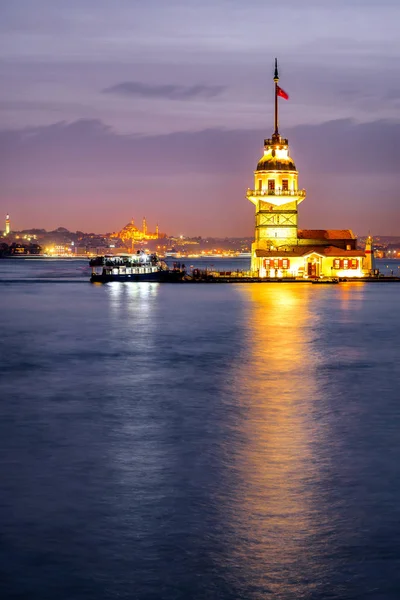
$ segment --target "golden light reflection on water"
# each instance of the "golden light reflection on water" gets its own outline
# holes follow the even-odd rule
[[[313,447],[321,435],[314,417],[319,394],[316,378],[320,358],[313,348],[313,339],[317,334],[319,317],[312,313],[313,291],[310,286],[283,284],[274,286],[242,286],[240,292],[248,303],[248,334],[247,345],[237,367],[233,385],[239,393],[245,417],[240,426],[243,443],[235,459],[238,482],[236,504],[232,512],[232,526],[237,529],[235,537],[243,540],[243,545],[234,550],[244,571],[253,573],[255,587],[267,589],[280,598],[297,597],[296,581],[301,582],[312,569],[316,556],[311,540],[316,528],[315,500],[313,483],[319,476],[314,455]],[[237,505],[242,507],[237,513]]]
[[[342,319],[346,319],[345,313],[349,311],[354,305],[356,302],[359,306],[364,298],[365,293],[365,289],[366,283],[362,282],[354,283],[356,282],[343,282],[338,286],[337,286],[339,294],[339,304],[341,311],[343,311]]]

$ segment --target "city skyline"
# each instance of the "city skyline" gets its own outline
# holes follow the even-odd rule
[[[134,214],[147,214],[149,221],[160,221],[164,229],[187,235],[252,236],[254,221],[245,194],[263,147],[263,139],[273,131],[273,56],[280,57],[281,83],[291,98],[281,110],[281,133],[289,138],[292,154],[300,173],[299,185],[307,189],[308,201],[301,215],[300,227],[320,228],[326,221],[336,228],[350,225],[357,234],[397,235],[400,214],[397,185],[397,170],[400,158],[400,123],[397,117],[400,97],[396,17],[400,12],[396,2],[337,2],[333,8],[312,1],[272,8],[256,0],[249,1],[244,9],[239,2],[172,2],[167,6],[154,0],[145,4],[122,1],[117,12],[108,2],[98,2],[94,13],[91,1],[64,3],[44,0],[29,3],[19,0],[1,9],[3,57],[0,69],[3,83],[0,99],[0,211],[10,213],[21,229],[36,227],[114,231]]]

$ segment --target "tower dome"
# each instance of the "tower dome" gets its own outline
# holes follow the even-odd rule
[[[264,154],[258,162],[256,171],[282,171],[297,172],[294,161],[289,155],[288,139],[282,137],[278,134],[274,133],[271,138],[264,139]]]
[[[273,150],[272,151],[266,152],[262,158],[259,161],[257,165],[256,171],[291,171],[289,172],[297,171],[295,164],[293,160],[290,156],[281,154],[277,155],[277,151]]]

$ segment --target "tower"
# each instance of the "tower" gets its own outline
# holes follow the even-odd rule
[[[144,216],[142,223],[142,230],[145,237],[147,234],[147,226],[146,219]]]
[[[10,232],[10,219],[9,214],[6,215],[5,226],[5,235],[8,235]]]
[[[157,223],[156,228],[156,239],[160,238],[159,237],[159,226]]]
[[[370,234],[368,236],[365,243],[365,255],[363,267],[364,271],[371,275],[373,274],[375,267],[374,263],[373,246],[373,240]]]
[[[252,248],[252,258],[251,269],[254,271],[259,269],[259,260],[257,256],[257,250],[275,250],[282,249],[286,246],[296,245],[298,241],[298,206],[306,195],[305,190],[298,190],[298,173],[294,162],[289,153],[288,139],[281,137],[279,132],[278,115],[278,97],[289,98],[285,91],[278,85],[279,79],[277,63],[277,59],[275,59],[274,81],[275,85],[275,99],[274,132],[271,138],[264,139],[264,153],[257,165],[254,175],[255,179],[254,188],[247,191],[247,197],[255,206],[255,238]]]

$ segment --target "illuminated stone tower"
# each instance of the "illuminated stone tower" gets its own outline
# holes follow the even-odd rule
[[[364,271],[368,274],[373,274],[375,267],[374,261],[373,246],[373,240],[371,236],[372,235],[368,235],[365,245],[365,257],[363,263],[363,267]]]
[[[275,128],[272,137],[264,140],[264,154],[259,161],[256,167],[254,189],[247,190],[247,197],[255,206],[256,215],[255,230],[255,240],[252,246],[252,270],[257,270],[259,266],[256,254],[256,250],[275,250],[282,249],[286,246],[292,246],[298,244],[298,206],[306,195],[305,190],[298,190],[298,173],[294,162],[289,153],[288,139],[281,137],[278,127],[278,96],[288,99],[288,95],[278,85],[279,78],[277,64],[276,58],[274,75],[275,89]]]
[[[5,228],[5,235],[8,235],[10,232],[10,219],[9,214],[6,215]]]

